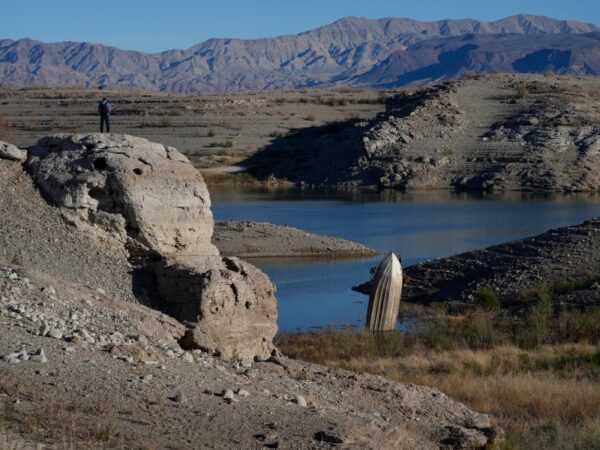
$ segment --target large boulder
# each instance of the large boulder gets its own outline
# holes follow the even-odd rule
[[[5,159],[9,160],[22,162],[27,159],[27,154],[25,151],[18,148],[14,145],[1,141],[0,142],[0,159]]]
[[[227,358],[265,358],[275,351],[271,340],[276,332],[276,303],[273,284],[259,269],[233,258],[222,258],[211,242],[213,223],[209,195],[203,179],[186,157],[173,148],[128,135],[91,134],[87,135],[54,135],[42,139],[30,150],[27,166],[34,180],[49,200],[60,207],[78,223],[110,233],[124,242],[130,255],[130,259],[152,275],[160,308],[190,325],[187,343]]]
[[[218,255],[218,251],[210,242],[213,229],[213,222],[208,191],[202,178],[185,156],[173,148],[150,142],[146,139],[123,135],[92,134],[88,135],[54,135],[42,139],[30,151],[28,166],[36,183],[55,204],[76,212],[79,216],[92,222],[103,223],[112,215],[112,221],[123,223],[124,227],[114,226],[149,252],[178,259]]]

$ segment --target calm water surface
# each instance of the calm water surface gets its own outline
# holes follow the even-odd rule
[[[600,196],[559,196],[512,193],[487,195],[443,192],[414,193],[287,189],[211,188],[215,220],[252,220],[292,226],[316,233],[344,238],[365,244],[383,253],[393,251],[401,255],[405,266],[431,259],[446,256],[540,233],[550,228],[580,223],[586,219],[600,215]],[[382,257],[348,260],[328,260],[309,258],[283,258],[255,259],[251,261],[269,275],[278,288],[279,329],[284,332],[346,324],[363,326],[368,298],[351,290],[352,286],[369,279],[369,268],[377,264]]]

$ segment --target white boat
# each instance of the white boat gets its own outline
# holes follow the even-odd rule
[[[367,318],[367,328],[371,331],[388,331],[395,330],[401,297],[403,281],[402,268],[399,260],[394,253],[389,253],[380,264],[375,272],[373,282],[371,287]]]

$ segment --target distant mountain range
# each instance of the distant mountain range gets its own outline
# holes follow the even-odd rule
[[[187,93],[261,89],[348,86],[396,87],[458,77],[470,69],[476,72],[555,72],[600,75],[600,28],[592,24],[527,15],[517,15],[493,22],[470,20],[448,20],[429,22],[395,18],[374,20],[352,17],[344,18],[326,26],[296,35],[252,40],[230,39],[211,39],[184,50],[173,50],[152,54],[123,50],[98,44],[73,42],[45,43],[28,39],[16,40],[0,40],[0,85],[17,87],[32,86],[97,86],[124,87]]]

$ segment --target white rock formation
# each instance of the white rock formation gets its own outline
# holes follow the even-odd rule
[[[18,148],[14,145],[1,141],[0,142],[0,159],[5,159],[22,162],[27,159],[27,152]]]
[[[268,357],[274,350],[272,339],[276,332],[276,312],[275,288],[268,278],[257,268],[233,258],[222,258],[211,242],[213,222],[208,191],[200,174],[185,157],[175,149],[140,138],[124,135],[91,134],[87,135],[54,135],[42,139],[30,151],[27,165],[36,183],[51,201],[86,224],[112,234],[126,244],[131,260],[140,263],[156,280],[155,290],[160,300],[160,307],[178,319],[193,324],[186,343],[228,358]]]

